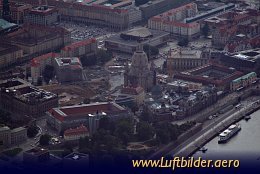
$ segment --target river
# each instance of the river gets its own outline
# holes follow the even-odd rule
[[[204,146],[208,148],[207,153],[203,153],[199,151],[192,156],[197,157],[201,157],[207,159],[238,159],[242,161],[240,162],[257,162],[260,166],[260,110],[258,110],[258,111],[252,114],[251,115],[251,119],[247,121],[243,120],[242,120],[238,123],[240,123],[242,128],[240,132],[232,138],[225,144],[218,144],[218,137],[216,137],[209,142]]]

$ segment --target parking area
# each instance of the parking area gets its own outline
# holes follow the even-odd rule
[[[105,38],[110,36],[110,35],[114,33],[110,31],[109,32],[109,28],[101,27],[103,28],[94,25],[78,24],[71,22],[60,22],[59,25],[71,31],[71,38],[75,41],[80,41],[85,39],[94,38],[92,37],[99,39],[97,40],[103,41]]]

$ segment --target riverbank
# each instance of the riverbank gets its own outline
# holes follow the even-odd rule
[[[187,145],[185,148],[178,152],[174,154],[171,155],[175,156],[181,156],[186,157],[191,156],[208,142],[212,140],[215,137],[221,132],[231,125],[239,121],[244,118],[245,115],[249,115],[256,111],[260,109],[260,102],[256,102],[258,101],[251,103],[251,104],[244,108],[239,110],[222,121],[218,123],[212,128],[203,134],[193,142]]]

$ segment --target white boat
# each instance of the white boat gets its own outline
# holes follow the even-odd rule
[[[229,128],[224,131],[223,132],[219,134],[219,138],[218,143],[225,143],[236,134],[241,130],[241,128],[240,124],[236,123],[238,124],[234,124],[230,126],[229,127]]]

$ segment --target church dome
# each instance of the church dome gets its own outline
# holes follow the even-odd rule
[[[132,58],[132,65],[130,66],[137,66],[144,67],[148,67],[148,59],[146,53],[143,51],[138,51],[136,52],[135,52]]]
[[[132,61],[130,73],[133,75],[141,74],[145,75],[149,70],[148,65],[148,58],[141,45],[139,45],[137,49],[134,53],[132,57]]]

